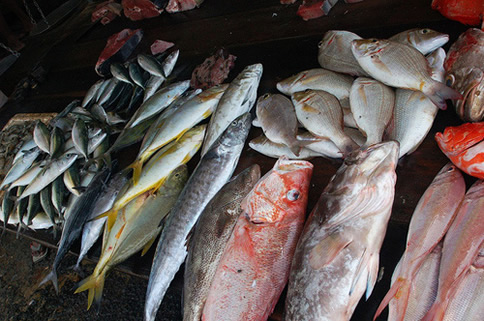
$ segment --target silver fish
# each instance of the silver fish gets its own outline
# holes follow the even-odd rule
[[[65,186],[61,177],[59,177],[53,181],[51,185],[51,198],[52,204],[54,207],[57,213],[61,216],[63,215],[64,209],[63,202],[65,194]]]
[[[15,188],[13,187],[21,186],[25,186],[30,184],[37,176],[43,169],[44,165],[45,167],[45,162],[36,162],[38,163],[33,163],[29,169],[23,174],[18,178],[12,182],[8,188],[8,190]]]
[[[286,145],[282,144],[275,143],[271,141],[266,137],[262,133],[262,135],[258,137],[253,139],[249,142],[249,146],[256,151],[268,157],[277,159],[285,155],[291,160],[298,159],[310,159],[316,157],[320,157],[325,156],[318,152],[308,148],[304,147],[299,151],[299,155],[295,155]]]
[[[164,82],[166,80],[164,77],[160,77],[152,75],[148,80],[145,86],[145,89],[143,98],[143,102],[147,101],[150,97],[154,95],[158,89]]]
[[[88,144],[89,140],[88,131],[87,127],[84,121],[80,119],[78,119],[74,124],[73,128],[71,133],[72,141],[76,150],[87,160],[88,158]]]
[[[47,186],[47,187],[43,189],[40,193],[40,203],[41,207],[43,210],[47,215],[51,221],[54,227],[55,225],[57,220],[56,217],[56,212],[51,200],[51,186]],[[58,231],[54,228],[54,238],[56,238],[56,231]]]
[[[179,56],[179,50],[175,50],[167,56],[164,60],[162,64],[162,67],[163,73],[166,78],[169,77],[173,70]]]
[[[254,105],[257,98],[257,91],[263,70],[262,64],[254,64],[245,67],[243,71],[233,80],[225,91],[218,104],[211,118],[207,129],[207,133],[202,148],[201,155],[204,155],[211,145],[227,127],[232,121],[242,114],[250,111]]]
[[[379,253],[384,237],[394,199],[396,176],[395,170],[398,159],[398,143],[392,141],[373,145],[364,151],[360,150],[348,157],[324,190],[319,200],[310,215],[298,243],[292,264],[285,309],[285,321],[296,320],[301,321],[310,320],[349,320],[358,302],[365,291],[367,299],[372,291],[377,279],[379,264]]]
[[[46,153],[49,153],[50,149],[50,133],[47,127],[43,122],[39,121],[38,120],[35,126],[33,134],[34,140],[37,145],[40,149]]]
[[[294,155],[299,156],[299,153],[302,146],[296,137],[298,128],[298,119],[296,116],[296,112],[291,102],[291,100],[284,96],[279,94],[265,94],[258,99],[256,107],[256,116],[260,123],[266,137],[274,143],[283,144],[289,147]]]
[[[101,86],[105,80],[104,79],[100,79],[91,86],[86,93],[81,104],[82,107],[86,108],[91,101],[96,95]]]
[[[369,73],[374,78],[389,86],[406,89],[421,91],[428,97],[441,109],[446,109],[445,99],[461,99],[462,97],[458,92],[438,81],[432,79],[427,60],[417,49],[409,46],[388,40],[368,39],[362,39],[352,41],[352,50],[355,57],[363,69]]]
[[[27,225],[31,225],[32,224],[32,220],[37,213],[39,212],[40,206],[40,193],[36,193],[38,194],[33,194],[29,195],[28,200],[27,213],[27,217],[26,222],[27,220]]]
[[[37,145],[32,137],[31,139],[27,139],[22,145],[14,157],[12,163],[15,163],[19,158],[23,157],[25,153],[29,151],[35,147],[37,148]]]
[[[114,77],[113,77],[106,87],[104,89],[103,93],[102,93],[97,101],[98,104],[101,105],[105,104],[111,97],[115,92],[116,90],[120,90],[119,83],[120,85],[121,81]]]
[[[161,65],[155,57],[148,55],[143,54],[139,54],[137,57],[137,61],[140,67],[142,68],[151,74],[151,75],[165,79],[166,79],[166,77],[163,71],[163,69]]]
[[[145,89],[144,84],[145,82],[142,73],[141,69],[137,63],[133,62],[129,64],[128,69],[129,75],[135,84],[144,89]]]
[[[15,161],[5,176],[0,186],[0,189],[9,184],[15,181],[27,172],[31,167],[35,160],[40,155],[40,148],[35,147],[28,151],[24,151],[22,156]]]
[[[144,319],[148,321],[154,321],[156,313],[170,283],[187,255],[187,249],[185,240],[206,205],[212,198],[229,179],[235,169],[249,131],[251,122],[251,115],[247,113],[234,120],[230,125],[202,158],[192,174],[176,202],[163,230],[156,251],[150,275],[146,297]]]
[[[119,63],[112,63],[110,66],[110,70],[112,75],[120,81],[124,82],[133,86],[134,86],[134,84],[130,77],[128,70],[121,64]]]
[[[208,204],[202,213],[195,227],[193,235],[190,240],[185,268],[183,299],[183,321],[199,321],[201,316],[211,283],[229,238],[239,217],[243,212],[240,206],[241,202],[260,178],[260,167],[256,164],[245,170],[225,184]]]
[[[449,39],[449,35],[441,33],[431,29],[425,28],[414,28],[398,33],[388,39],[394,41],[404,44],[408,45],[413,47],[419,51],[424,55],[426,55],[441,47],[447,43]]]
[[[80,196],[81,192],[77,189],[75,189],[81,185],[80,171],[79,167],[75,161],[64,173],[63,176],[63,182],[65,186],[71,193],[77,196]]]
[[[325,33],[322,40],[319,44],[318,61],[321,67],[333,71],[352,75],[353,76],[368,76],[367,72],[361,68],[351,51],[351,41],[362,38],[357,35],[348,31],[334,30],[330,30]]]
[[[358,127],[367,138],[364,146],[366,147],[382,141],[383,134],[392,116],[395,104],[395,94],[393,90],[380,82],[373,79],[363,77],[359,77],[354,82],[351,88],[350,101],[351,111]]]
[[[54,158],[55,158],[62,152],[65,141],[64,135],[63,131],[59,128],[58,127],[54,127],[51,132],[49,148],[49,153],[53,159]]]
[[[101,84],[95,95],[95,97],[93,97],[94,101],[95,102],[99,101],[99,100],[101,96],[104,92],[106,88],[107,87],[116,79],[114,78],[111,78],[104,80]],[[87,106],[83,106],[81,107],[85,107]]]
[[[349,100],[350,90],[354,79],[351,76],[339,74],[332,71],[320,68],[303,71],[277,83],[277,89],[284,94],[289,95],[299,91],[305,91],[306,89],[319,90],[325,91],[335,96],[340,102],[342,106],[349,107]]]
[[[305,148],[321,154],[326,157],[335,158],[342,158],[343,154],[341,153],[339,149],[331,140],[327,139],[319,139],[313,136],[310,132],[306,132],[297,136],[298,140],[302,141],[306,141]]]

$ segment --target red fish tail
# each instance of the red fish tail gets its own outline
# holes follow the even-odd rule
[[[398,300],[397,319],[395,319],[399,321],[403,321],[405,316],[406,309],[408,304],[409,290],[410,285],[408,279],[398,277],[396,281],[391,287],[383,299],[378,308],[373,319],[374,321],[380,315],[392,299]]]

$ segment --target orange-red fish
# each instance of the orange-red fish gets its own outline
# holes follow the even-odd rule
[[[457,167],[466,173],[481,179],[484,179],[484,122],[477,123],[466,123],[462,125],[454,127],[447,127],[443,133],[436,133],[435,138],[441,150]]]
[[[309,185],[312,173],[313,165],[306,161],[297,161],[289,160],[285,157],[281,157],[276,163],[273,169],[266,174],[256,185],[242,202],[241,207],[246,213],[239,217],[233,232],[225,248],[224,253],[216,272],[204,308],[202,320],[207,321],[211,320],[215,321],[266,320],[272,312],[289,277],[289,269],[299,235],[303,227],[307,202]]]

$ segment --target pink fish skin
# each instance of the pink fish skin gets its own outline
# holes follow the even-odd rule
[[[379,253],[384,238],[394,199],[396,176],[395,171],[399,150],[398,144],[394,140],[369,146],[366,150],[359,150],[348,157],[327,186],[309,217],[297,246],[296,252],[292,263],[284,316],[284,321],[338,321],[349,320],[358,302],[365,292],[368,299],[376,282],[379,264]]]
[[[439,321],[443,320],[444,314],[455,287],[463,278],[477,256],[484,241],[484,181],[479,180],[471,186],[462,202],[454,220],[446,235],[443,246],[441,266],[439,274],[439,287],[435,302],[422,321]]]
[[[398,275],[395,281],[385,297],[382,301],[375,314],[375,320],[391,300],[395,301],[394,310],[394,320],[403,321],[405,316],[413,281],[418,270],[428,255],[444,236],[451,224],[459,205],[463,199],[465,194],[465,181],[460,171],[452,163],[448,163],[441,169],[420,199],[413,213],[410,223],[407,238],[407,245],[401,261]]]
[[[288,279],[290,266],[298,238],[303,228],[309,188],[313,165],[306,161],[292,161],[283,156],[276,163],[273,169],[261,179],[242,202],[241,207],[246,213],[239,217],[233,232],[227,244],[211,285],[202,316],[202,321],[235,321],[266,320],[272,312]]]

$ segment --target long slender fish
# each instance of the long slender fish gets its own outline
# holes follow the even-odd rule
[[[170,283],[187,255],[186,238],[198,219],[205,206],[229,179],[234,171],[241,153],[251,125],[251,115],[247,113],[234,120],[230,125],[202,158],[194,171],[173,208],[172,212],[164,228],[158,244],[150,275],[146,297],[144,319],[148,321],[154,321],[156,313]]]
[[[362,39],[352,41],[352,50],[354,55],[362,68],[370,74],[373,78],[382,82],[387,85],[399,88],[421,91],[437,106],[441,109],[446,109],[445,99],[462,99],[461,95],[453,89],[438,81],[432,79],[427,60],[417,49],[409,46],[388,40],[368,39]]]
[[[201,156],[207,152],[211,145],[220,135],[234,119],[247,112],[249,112],[254,105],[257,97],[257,91],[263,70],[262,64],[254,64],[245,67],[242,71],[229,85],[222,96],[211,118],[208,126],[204,144],[201,151]]]
[[[376,311],[375,316],[379,315],[391,300],[396,301],[394,307],[394,314],[397,320],[404,320],[409,299],[410,292],[415,275],[425,259],[425,258],[442,239],[447,231],[465,194],[465,182],[463,177],[459,170],[451,162],[441,169],[420,199],[415,209],[411,219],[407,238],[406,249],[401,261],[398,275],[395,281]]]
[[[110,176],[110,170],[107,168],[97,174],[91,182],[84,193],[79,197],[75,204],[69,211],[72,213],[66,214],[66,220],[63,229],[57,253],[53,263],[52,270],[42,281],[39,285],[41,285],[51,280],[57,293],[59,292],[57,277],[57,269],[59,266],[61,261],[67,253],[73,243],[81,234],[83,226],[86,221],[94,203],[100,195],[100,190]]]
[[[313,165],[306,161],[293,161],[283,157],[276,162],[273,169],[262,178],[242,201],[241,206],[245,213],[239,216],[233,232],[228,241],[214,277],[203,311],[203,320],[210,321],[266,320],[272,312],[289,278],[290,267],[298,239],[304,226],[305,214]]]
[[[225,247],[239,217],[244,212],[239,205],[260,178],[260,167],[256,164],[248,168],[225,184],[206,206],[197,223],[192,237],[190,238],[187,258],[185,266],[185,271],[183,297],[183,321],[199,321],[208,292]]]
[[[320,320],[349,320],[358,302],[365,292],[368,299],[377,280],[379,264],[379,253],[384,238],[394,199],[396,176],[395,170],[398,159],[398,142],[390,141],[373,145],[366,149],[357,151],[347,158],[325,189],[309,217],[297,246],[291,269],[285,311],[285,320],[309,321]]]
[[[35,147],[30,150],[23,152],[23,155],[18,158],[13,164],[5,176],[0,186],[0,189],[7,185],[12,183],[26,173],[31,167],[35,160],[40,154],[40,148]]]

